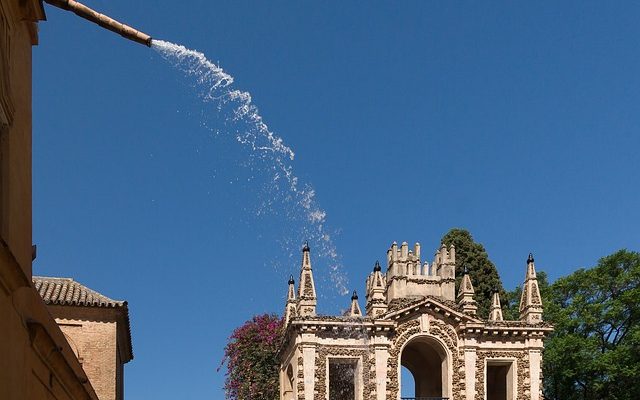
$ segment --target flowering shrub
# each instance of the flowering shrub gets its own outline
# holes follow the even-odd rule
[[[279,361],[277,357],[277,351],[283,336],[283,319],[276,315],[262,314],[254,317],[233,331],[225,348],[222,364],[226,363],[227,369],[225,384],[226,398],[236,400],[277,400],[279,396]]]

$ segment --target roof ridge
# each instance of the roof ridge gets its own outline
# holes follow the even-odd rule
[[[65,280],[76,281],[72,278],[68,277],[63,277],[45,276],[38,276],[34,275],[33,278],[36,279],[45,279],[50,280],[48,279],[61,280]]]
[[[49,277],[33,276],[33,282],[36,289],[47,304],[71,305],[106,307],[117,307],[126,306],[127,301],[116,300],[102,294],[71,278]]]

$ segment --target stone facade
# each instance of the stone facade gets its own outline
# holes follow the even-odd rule
[[[419,243],[410,251],[406,242],[399,247],[395,242],[388,251],[386,273],[377,262],[366,282],[366,315],[360,315],[355,292],[349,311],[343,316],[320,316],[315,313],[317,300],[308,245],[303,249],[302,280],[298,293],[304,298],[295,299],[294,282],[290,279],[285,314],[286,334],[280,353],[281,400],[397,400],[407,395],[401,394],[401,367],[406,367],[413,376],[415,385],[415,398],[437,398],[457,400],[542,400],[542,376],[541,371],[543,339],[553,328],[542,321],[542,310],[533,257],[529,255],[525,280],[526,293],[522,296],[519,321],[503,321],[498,293],[494,293],[491,312],[488,320],[476,315],[473,284],[466,273],[455,297],[455,248],[442,246],[437,250],[432,264],[422,263]]]

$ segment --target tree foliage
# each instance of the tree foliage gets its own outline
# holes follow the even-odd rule
[[[558,279],[543,295],[546,320],[554,324],[555,330],[545,343],[544,361],[545,395],[548,400],[598,400],[602,399],[621,400],[640,399],[640,253],[621,250],[600,260],[595,268],[581,269],[566,277]]]
[[[490,260],[482,244],[475,242],[471,234],[466,229],[453,228],[443,236],[442,241],[447,247],[453,243],[456,250],[456,286],[458,289],[466,265],[475,291],[474,297],[477,302],[478,308],[478,315],[483,318],[488,318],[492,295],[494,287],[498,289],[502,298],[504,298],[505,293],[500,280],[498,272],[494,264]]]
[[[227,364],[227,370],[225,382],[226,398],[236,400],[277,400],[279,396],[279,361],[277,355],[278,347],[282,341],[283,329],[283,321],[280,316],[265,314],[256,316],[234,330],[225,348],[223,362]]]

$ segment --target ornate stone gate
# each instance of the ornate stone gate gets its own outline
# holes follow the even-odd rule
[[[386,271],[377,263],[366,281],[366,314],[361,313],[356,292],[352,297],[350,311],[342,316],[321,316],[316,313],[317,300],[311,265],[309,245],[303,248],[302,264],[297,294],[293,277],[289,281],[288,297],[285,310],[286,338],[280,351],[281,400],[400,400],[401,395],[401,368],[405,366],[414,377],[416,399],[478,400],[541,400],[542,378],[541,370],[543,337],[553,329],[542,321],[542,306],[537,283],[533,256],[529,255],[520,307],[520,318],[516,321],[503,321],[498,292],[494,293],[490,315],[485,319],[477,315],[472,282],[466,273],[463,277],[455,297],[455,248],[442,246],[437,250],[432,264],[422,263],[419,243],[410,251],[406,242],[399,246],[395,242],[388,251]]]

